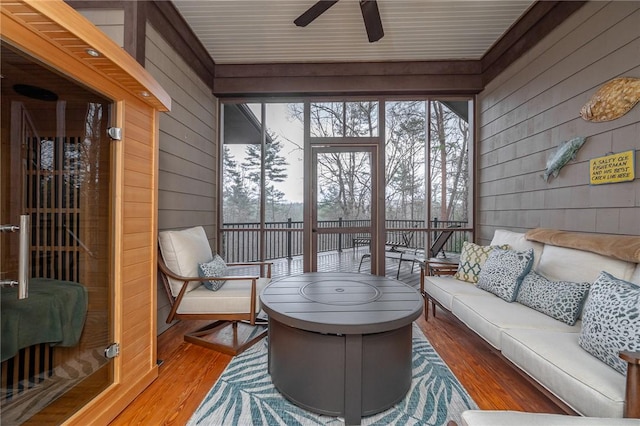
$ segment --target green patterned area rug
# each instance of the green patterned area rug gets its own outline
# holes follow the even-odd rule
[[[202,425],[343,425],[343,419],[316,414],[297,407],[284,398],[275,388],[267,371],[267,343],[264,339],[253,347],[233,359],[205,398],[189,421],[189,426]],[[362,425],[445,425],[451,419],[459,423],[462,410],[478,408],[474,402],[430,344],[416,324],[413,324],[413,375],[411,388],[403,400],[388,410],[362,419]]]

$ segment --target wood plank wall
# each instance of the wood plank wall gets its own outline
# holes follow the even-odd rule
[[[199,225],[204,226],[212,247],[216,247],[217,225],[217,183],[218,166],[217,127],[217,101],[209,88],[182,57],[163,36],[163,32],[146,23],[145,68],[172,97],[172,111],[160,114],[159,188],[158,200],[159,204],[158,219],[159,230],[181,228]],[[125,12],[121,9],[79,9],[80,12],[117,43],[124,46]],[[170,326],[165,322],[170,306],[163,288],[158,285],[158,335]]]
[[[211,248],[216,247],[218,201],[217,196],[218,164],[217,124],[218,108],[217,101],[209,88],[173,48],[166,41],[158,30],[147,23],[146,35],[146,69],[172,97],[172,111],[160,114],[159,201],[158,212],[159,230],[181,228],[202,225],[210,239]],[[163,289],[158,285],[158,334],[170,326],[165,322],[170,306]]]
[[[640,235],[640,155],[636,155],[636,178],[633,182],[595,186],[589,186],[589,159],[610,153],[640,148],[640,107],[636,106],[630,113],[616,120],[603,123],[590,123],[580,118],[579,111],[601,85],[618,76],[640,77],[640,2],[589,2],[489,84],[478,97],[479,124],[478,151],[478,186],[479,204],[477,220],[480,242],[486,244],[491,240],[495,229],[502,228],[520,232],[533,228],[542,227],[585,232]],[[557,178],[545,183],[541,176],[548,160],[559,143],[577,136],[589,137],[574,160],[564,167]]]

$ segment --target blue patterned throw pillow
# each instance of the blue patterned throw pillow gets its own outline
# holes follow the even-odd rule
[[[533,261],[533,249],[523,251],[507,250],[499,248],[494,248],[487,259],[480,272],[477,286],[481,289],[492,293],[508,302],[515,301],[519,286],[524,278],[531,268]]]
[[[210,262],[199,264],[199,277],[223,277],[227,275],[227,266],[224,260],[220,256],[216,254]],[[216,280],[212,281],[204,281],[203,284],[206,288],[210,290],[215,291],[219,290],[226,281],[220,280],[221,281]]]
[[[531,308],[570,325],[574,325],[578,318],[582,309],[588,293],[591,284],[587,282],[578,283],[565,281],[552,281],[534,271],[530,271],[523,280],[520,286],[517,296],[516,301]]]
[[[578,337],[578,342],[581,347],[622,374],[626,374],[627,368],[627,363],[619,358],[619,351],[640,351],[640,286],[617,278],[603,271],[592,285],[584,307],[582,327]]]

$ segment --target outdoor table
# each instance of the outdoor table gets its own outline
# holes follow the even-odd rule
[[[359,424],[361,417],[375,414],[392,406],[403,398],[411,385],[412,369],[412,323],[422,312],[421,296],[415,289],[399,281],[379,276],[354,273],[306,273],[271,282],[260,295],[263,308],[269,316],[268,355],[268,367],[274,385],[284,396],[295,404],[311,411],[332,416],[344,416],[346,424]]]

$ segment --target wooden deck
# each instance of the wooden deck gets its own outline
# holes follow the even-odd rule
[[[368,254],[368,247],[360,247],[356,249],[346,249],[341,252],[335,251],[319,253],[318,258],[318,272],[334,271],[347,272],[358,272],[358,268],[363,255]],[[275,279],[291,275],[303,273],[303,261],[301,256],[297,256],[292,259],[277,259],[273,260],[272,278]],[[411,271],[411,262],[402,262],[400,269],[399,280],[416,288],[416,290],[419,286],[419,273],[420,269],[417,263]],[[398,271],[399,263],[397,259],[391,258],[387,258],[385,267],[386,271],[386,276],[390,278],[396,278]],[[365,258],[362,264],[361,273],[370,273],[370,259]]]
[[[423,315],[416,321],[428,339],[481,409],[509,410],[550,413],[564,413],[561,409],[518,371],[508,364],[499,353],[471,331],[451,314],[438,309],[436,318],[431,317],[426,322]],[[114,420],[110,425],[184,425],[233,357],[184,342],[183,335],[205,324],[197,321],[184,321],[177,324],[158,337],[158,358],[164,361],[159,370],[159,377]],[[337,268],[343,271],[356,271],[364,248],[354,253],[352,249],[339,253],[324,253],[319,261],[320,269]],[[274,261],[274,278],[302,272],[302,259]],[[419,285],[419,268],[410,273],[410,262],[403,262],[399,279],[415,287]],[[393,259],[387,263],[387,276],[395,278],[398,265]],[[368,272],[368,261],[363,267],[362,273]]]

